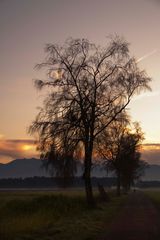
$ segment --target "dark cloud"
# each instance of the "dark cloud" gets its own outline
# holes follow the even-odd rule
[[[36,157],[39,155],[38,154],[35,149],[35,142],[32,140],[23,139],[19,139],[7,140],[1,139],[0,142],[0,162],[5,162],[13,160],[19,158],[25,158]],[[160,145],[159,143],[155,144],[156,143],[152,143],[148,144],[144,144],[142,149],[141,151],[142,155],[142,159],[152,164],[160,164]],[[25,150],[25,146],[31,146],[31,148],[27,150]]]
[[[151,143],[149,144],[145,144],[143,145],[142,154],[142,159],[152,164],[160,164],[160,144],[158,143]]]
[[[157,152],[152,151],[152,152],[149,151],[147,152],[148,151],[142,153],[142,159],[148,162],[148,163],[155,164],[160,164],[160,150],[159,152],[155,151]]]

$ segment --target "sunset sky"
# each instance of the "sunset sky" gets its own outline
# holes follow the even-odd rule
[[[27,134],[27,128],[34,119],[37,112],[36,107],[41,105],[43,94],[34,89],[33,83],[33,79],[37,78],[42,76],[43,72],[37,72],[34,68],[35,64],[40,62],[45,58],[44,47],[46,43],[63,43],[68,37],[79,38],[87,38],[91,41],[97,44],[103,45],[107,44],[107,36],[113,34],[117,34],[124,37],[130,44],[130,54],[136,57],[141,69],[145,69],[152,80],[151,87],[153,92],[145,92],[138,96],[135,96],[128,108],[133,120],[140,122],[142,128],[145,133],[145,138],[144,157],[147,161],[160,164],[160,25],[160,0],[59,0],[0,0],[0,30],[1,34],[0,43],[0,110],[1,114],[0,121],[0,162],[5,162],[10,161],[16,158],[30,157],[35,156],[35,147],[33,144],[33,138]]]

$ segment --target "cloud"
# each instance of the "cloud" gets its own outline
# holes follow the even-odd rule
[[[0,162],[6,162],[19,158],[24,158],[37,157],[36,146],[33,140],[19,139],[10,140],[6,140],[2,138],[1,140],[0,138]]]
[[[133,100],[134,101],[142,99],[148,97],[155,97],[160,96],[160,91],[152,91],[154,92],[150,92],[144,93],[134,97]]]
[[[141,151],[142,155],[142,159],[148,162],[148,163],[155,164],[160,164],[160,143],[151,143],[147,144],[144,144]]]
[[[21,158],[25,158],[38,157],[39,155],[37,151],[36,150],[36,146],[34,141],[32,140],[22,139],[18,139],[10,140],[0,139],[0,161],[1,163],[5,163],[11,161],[15,159]],[[142,155],[142,159],[152,164],[160,164],[160,143],[150,143],[146,144],[143,144],[141,151]]]

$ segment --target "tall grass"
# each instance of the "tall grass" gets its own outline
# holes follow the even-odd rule
[[[0,209],[0,239],[7,240],[34,240],[38,239],[45,240],[68,240],[66,239],[75,240],[92,239],[96,238],[98,234],[100,234],[104,227],[108,225],[124,201],[124,197],[120,198],[114,198],[110,203],[100,204],[96,209],[92,210],[87,209],[84,194],[80,193],[60,194],[37,194],[30,193],[26,194],[13,194],[11,195],[6,193],[0,195],[1,202]]]

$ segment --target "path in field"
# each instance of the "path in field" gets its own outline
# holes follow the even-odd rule
[[[116,219],[111,225],[110,232],[100,239],[103,240],[160,240],[160,229],[159,221],[160,217],[157,210],[154,206],[150,200],[144,193],[140,192],[136,192],[129,195],[128,201],[123,209]]]

